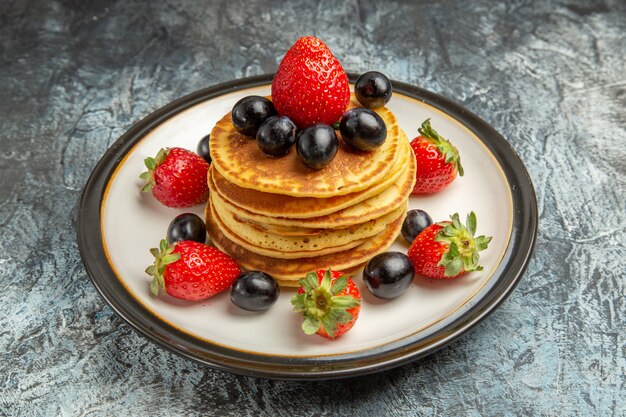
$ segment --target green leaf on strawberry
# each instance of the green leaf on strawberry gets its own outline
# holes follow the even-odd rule
[[[302,329],[306,335],[316,334],[332,339],[341,335],[351,328],[358,315],[360,307],[360,295],[353,281],[347,276],[339,272],[328,269],[309,273],[299,281],[300,289],[291,299],[294,311],[303,314],[304,318]]]
[[[479,271],[483,270],[482,266],[478,265],[479,259],[479,252],[487,248],[492,238],[484,236],[473,237],[476,231],[477,222],[475,213],[472,211],[467,217],[465,226],[460,221],[458,212],[451,216],[451,222],[438,223],[442,228],[435,236],[434,241],[447,243],[450,247],[442,256],[437,266],[445,266],[445,276],[456,276],[462,272]]]
[[[148,182],[141,188],[141,192],[147,192],[152,190],[156,183],[154,176],[154,172],[158,166],[164,162],[168,154],[169,150],[165,149],[160,149],[155,158],[151,157],[146,158],[144,161],[145,166],[148,168],[148,171],[142,172],[139,177],[143,180]]]
[[[153,277],[150,287],[151,291],[154,296],[158,296],[161,289],[165,295],[167,293],[166,290],[163,274],[167,265],[177,261],[180,257],[180,253],[173,253],[177,242],[169,245],[166,239],[162,239],[160,242],[159,248],[151,248],[150,251],[155,258],[154,264],[147,267],[145,272]]]
[[[146,182],[141,188],[142,192],[151,192],[156,199],[167,207],[178,208],[184,208],[205,203],[208,197],[209,191],[206,179],[209,167],[208,163],[196,153],[183,148],[174,147],[161,149],[154,158],[148,157],[143,161],[148,170],[138,176]]]
[[[439,135],[436,130],[431,127],[430,119],[426,119],[422,124],[418,131],[422,136],[429,139],[437,148],[444,157],[446,163],[452,163],[457,170],[460,176],[464,176],[464,171],[460,160],[460,156],[455,146],[450,143],[447,139]]]
[[[461,224],[458,213],[451,216],[451,221],[448,221],[432,224],[419,233],[409,248],[407,255],[413,264],[416,274],[431,278],[446,279],[458,277],[470,271],[479,271],[483,269],[478,263],[480,258],[479,252],[486,249],[492,238],[484,236],[475,237],[477,222],[475,213],[471,212],[467,217],[466,225]]]

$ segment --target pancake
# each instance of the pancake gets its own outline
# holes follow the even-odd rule
[[[268,224],[258,223],[252,220],[244,219],[233,212],[233,215],[237,221],[246,223],[257,230],[264,233],[270,233],[282,236],[313,236],[321,234],[328,229],[322,228],[311,228],[292,226],[284,226]]]
[[[234,215],[238,221],[246,223],[257,230],[264,233],[270,233],[282,236],[313,236],[321,234],[328,229],[318,228],[312,228],[288,226],[270,225],[259,223],[246,219],[244,219],[234,214]]]
[[[400,178],[402,174],[407,168],[409,156],[412,156],[410,146],[400,146],[401,151],[397,163],[393,164],[386,177],[376,184],[364,190],[350,194],[325,198],[301,197],[301,198],[261,192],[255,190],[242,188],[230,182],[211,166],[209,173],[209,186],[214,188],[223,198],[235,206],[253,213],[270,217],[284,217],[294,219],[299,219],[324,216],[352,206],[378,194],[389,187]],[[408,143],[408,138],[400,129],[401,143]]]
[[[371,152],[357,151],[347,145],[338,134],[340,144],[338,152],[332,162],[320,171],[307,168],[298,157],[294,148],[285,156],[274,158],[268,157],[259,149],[254,139],[240,134],[234,128],[230,113],[226,114],[215,126],[211,132],[210,149],[213,169],[217,170],[227,180],[238,186],[263,192],[298,197],[309,197],[324,198],[354,193],[369,188],[386,177],[398,158],[400,147],[400,130],[395,115],[385,107],[374,110],[385,120],[387,128],[387,138],[382,146]],[[360,105],[353,95],[349,107],[356,107]]]
[[[403,206],[383,216],[343,229],[326,229],[318,234],[307,236],[286,236],[260,231],[246,222],[237,221],[236,217],[215,199],[211,197],[212,210],[218,219],[228,230],[233,232],[234,237],[228,236],[234,242],[257,253],[263,253],[258,250],[262,248],[278,251],[281,255],[271,255],[280,258],[287,256],[292,257],[294,252],[299,251],[317,252],[329,248],[335,248],[376,235],[384,230],[388,224],[392,222],[406,211],[406,199]],[[253,249],[247,246],[246,243],[252,245]]]
[[[404,213],[387,227],[383,232],[368,239],[363,243],[349,250],[310,258],[288,259],[280,259],[256,254],[238,245],[226,237],[210,211],[210,205],[207,205],[206,216],[207,231],[212,242],[216,247],[234,258],[239,265],[246,269],[262,271],[271,275],[284,286],[286,281],[296,281],[305,276],[308,272],[320,269],[330,268],[343,271],[356,269],[377,254],[387,250],[395,240],[399,233],[406,213]]]
[[[359,203],[339,211],[324,216],[301,219],[297,219],[281,217],[269,217],[243,209],[222,198],[216,190],[213,184],[209,181],[213,199],[237,217],[238,221],[246,222],[258,230],[286,236],[301,236],[316,235],[329,228],[335,229],[347,227],[377,218],[397,209],[405,204],[415,184],[416,161],[412,156],[408,142],[406,143],[407,153],[410,157],[406,158],[406,171],[402,173],[396,182],[382,192]]]
[[[253,244],[243,239],[227,227],[219,216],[215,211],[213,204],[210,200],[205,210],[205,217],[211,217],[215,223],[226,237],[234,243],[244,248],[251,253],[281,259],[293,259],[315,257],[346,250],[356,247],[365,242],[368,239],[354,240],[342,245],[315,250],[310,250],[297,248],[290,252],[260,247]]]

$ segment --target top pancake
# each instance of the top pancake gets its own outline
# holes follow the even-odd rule
[[[230,201],[228,197],[222,196],[218,190],[210,169],[208,182],[211,193],[211,198],[231,212],[238,218],[264,231],[286,236],[296,236],[318,234],[324,229],[337,229],[368,221],[386,214],[405,204],[415,184],[416,161],[411,150],[409,143],[405,138],[402,152],[396,165],[404,169],[398,179],[392,184],[377,194],[347,207],[322,216],[301,218],[267,216],[259,212],[267,212],[272,206],[268,207],[261,203],[265,201],[273,201],[266,197],[272,195],[249,190],[247,192],[256,194],[245,201],[247,206],[254,204],[253,210],[248,210]],[[291,207],[296,207],[298,202],[293,200],[303,200],[296,213],[314,213],[321,208],[332,207],[331,199],[300,198],[285,196],[274,196],[276,200],[282,203],[281,211],[285,211]],[[348,196],[335,197],[336,203],[344,203],[336,200],[348,198]],[[220,187],[227,192],[236,186],[226,187]],[[311,204],[306,200],[317,200]],[[355,194],[363,193],[365,190]]]
[[[370,187],[384,178],[397,160],[400,150],[400,134],[395,116],[384,106],[375,110],[383,119],[387,127],[387,139],[381,147],[371,152],[365,152],[354,150],[345,143],[337,130],[340,144],[338,152],[332,162],[321,170],[314,170],[305,166],[292,148],[287,155],[275,158],[268,157],[259,149],[254,139],[240,134],[234,128],[230,113],[224,116],[211,131],[210,150],[213,167],[227,180],[238,186],[263,192],[298,197],[308,197],[325,198],[353,193]],[[359,107],[358,103],[353,95],[348,108]]]
[[[401,150],[398,160],[393,165],[385,178],[368,188],[354,193],[325,198],[282,196],[239,187],[227,180],[212,166],[209,170],[208,180],[210,188],[219,193],[220,196],[227,200],[235,206],[253,213],[277,218],[281,217],[293,219],[300,219],[324,216],[355,205],[379,194],[390,187],[401,178],[402,174],[406,172],[409,159],[413,155],[404,132],[400,129],[401,139]],[[338,227],[336,226],[323,226],[327,227]]]

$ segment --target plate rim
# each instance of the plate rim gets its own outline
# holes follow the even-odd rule
[[[492,154],[506,178],[507,184],[518,191],[511,194],[513,214],[511,235],[503,256],[494,273],[497,281],[469,310],[441,329],[421,340],[414,335],[394,343],[352,353],[314,358],[294,358],[246,353],[197,339],[165,322],[143,307],[126,289],[115,274],[106,257],[100,226],[102,201],[112,175],[127,154],[141,138],[170,118],[204,101],[239,90],[270,84],[275,74],[263,74],[257,76],[237,79],[208,87],[184,96],[161,107],[134,124],[108,148],[96,165],[83,188],[77,213],[77,232],[79,251],[88,276],[107,304],[126,322],[143,336],[172,352],[212,368],[248,376],[300,380],[341,378],[378,372],[405,364],[433,353],[469,331],[496,309],[514,290],[527,268],[534,248],[538,227],[538,206],[532,181],[522,161],[506,139],[485,121],[455,101],[411,84],[391,80],[395,91],[440,110],[470,130]],[[350,82],[356,81],[358,74],[348,73]]]

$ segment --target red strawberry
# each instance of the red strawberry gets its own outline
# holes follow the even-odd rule
[[[176,298],[194,301],[208,298],[229,288],[232,283],[241,273],[241,269],[233,259],[216,248],[193,241],[182,241],[168,244],[164,238],[160,243],[160,248],[149,249],[155,258],[154,264],[148,267],[145,272],[153,277],[150,287],[153,295],[158,296],[160,290]]]
[[[413,149],[417,162],[416,183],[411,194],[428,194],[435,193],[444,189],[456,178],[457,172],[461,177],[465,173],[462,168],[458,151],[450,142],[438,134],[430,125],[430,119],[427,119],[418,130],[421,135],[410,142]]]
[[[454,278],[470,271],[479,271],[483,269],[479,264],[479,252],[486,249],[492,238],[483,236],[474,237],[477,223],[475,213],[471,212],[466,219],[467,228],[460,222],[458,212],[451,216],[452,222],[448,221],[430,225],[419,234],[409,248],[407,255],[414,265],[416,273],[431,278]]]
[[[146,158],[144,162],[148,170],[140,175],[141,179],[149,181],[142,187],[141,191],[146,192],[151,190],[155,198],[166,206],[176,208],[186,208],[206,202],[209,193],[207,179],[209,164],[201,157],[195,153],[185,149],[176,148],[161,149],[155,158]]]
[[[274,105],[279,114],[289,117],[301,130],[318,122],[331,125],[339,120],[346,109],[350,99],[350,93],[347,75],[339,62],[325,44],[320,40],[314,37],[302,37],[289,50],[283,59],[272,82],[271,92]]]
[[[316,333],[323,337],[331,339],[337,338],[352,328],[358,317],[360,310],[360,303],[361,297],[360,292],[350,277],[341,272],[328,269],[308,273],[306,277],[299,281],[300,287],[297,293],[291,299],[294,311],[302,313],[305,319],[302,325],[303,331],[308,335]]]

